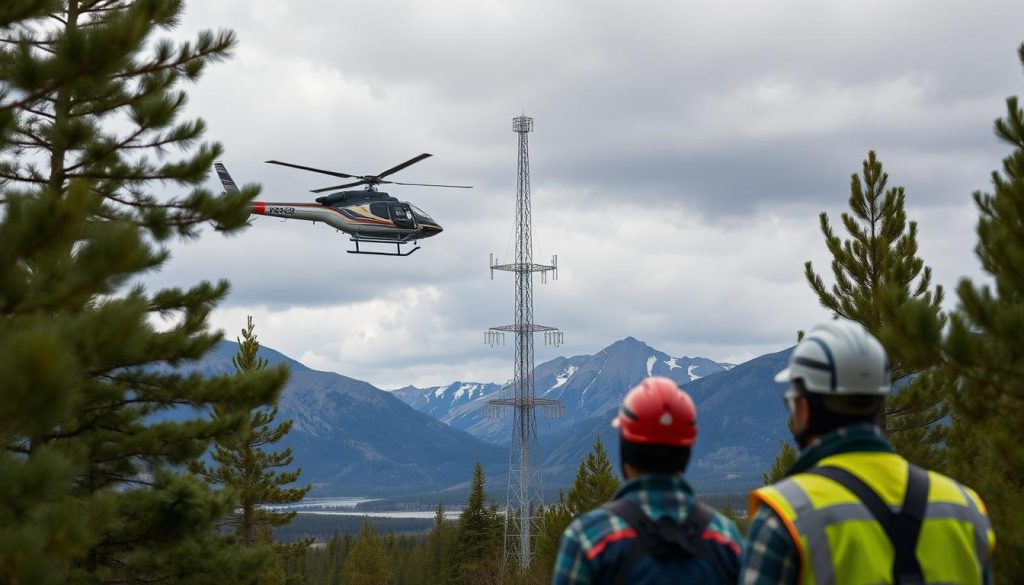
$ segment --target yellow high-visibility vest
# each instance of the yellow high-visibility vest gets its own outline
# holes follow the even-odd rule
[[[814,474],[800,473],[751,493],[749,506],[751,519],[759,506],[767,505],[777,514],[793,539],[799,554],[799,583],[806,584],[860,585],[892,583],[895,551],[883,527],[855,495],[833,480]],[[915,552],[927,584],[981,584],[983,571],[995,545],[995,538],[984,504],[974,491],[941,474],[930,471],[927,504]],[[898,512],[905,498],[909,463],[899,455],[877,452],[853,452],[823,458],[817,465],[840,467],[860,478],[891,508]]]

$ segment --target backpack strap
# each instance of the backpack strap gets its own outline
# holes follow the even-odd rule
[[[630,569],[641,559],[646,556],[654,556],[654,552],[663,548],[666,543],[665,532],[670,530],[679,537],[678,548],[694,557],[701,558],[712,564],[720,583],[724,584],[734,582],[728,578],[725,569],[707,541],[702,536],[715,514],[714,510],[700,502],[694,502],[686,519],[680,523],[667,518],[662,518],[656,523],[644,512],[640,506],[629,500],[623,498],[603,504],[602,508],[624,520],[637,533],[637,537],[633,542],[626,560],[620,564],[612,581],[613,585],[626,585]]]
[[[694,501],[683,524],[690,527],[686,532],[692,536],[696,557],[704,559],[710,563],[716,572],[719,582],[723,585],[736,582],[736,576],[729,578],[725,568],[719,558],[712,549],[710,543],[703,536],[714,517],[716,513],[714,509],[699,501]]]
[[[627,499],[621,498],[604,504],[602,508],[619,517],[631,528],[637,533],[625,561],[620,564],[612,581],[612,585],[626,585],[629,571],[636,562],[646,555],[649,548],[647,541],[654,533],[656,528],[653,522],[643,511],[640,507]]]
[[[928,502],[929,480],[927,471],[908,463],[908,479],[904,498],[900,511],[894,513],[875,491],[862,480],[846,469],[835,466],[819,466],[804,472],[827,478],[838,483],[856,496],[879,523],[887,535],[894,549],[893,577],[895,585],[908,585],[924,583],[923,572],[916,555],[916,547]]]

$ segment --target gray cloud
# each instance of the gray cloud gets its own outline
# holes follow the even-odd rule
[[[817,1],[634,3],[563,1],[494,2],[385,0],[359,3],[224,0],[190,5],[183,31],[230,26],[242,40],[233,61],[215,66],[191,93],[191,111],[208,121],[211,137],[226,145],[225,160],[237,181],[263,183],[265,200],[312,201],[307,189],[327,185],[316,175],[262,164],[272,158],[355,173],[376,172],[425,150],[437,156],[402,172],[401,181],[473,183],[472,192],[395,187],[393,193],[426,209],[447,228],[410,258],[352,257],[346,237],[324,226],[259,218],[245,234],[227,239],[215,234],[173,248],[174,262],[147,281],[153,287],[227,276],[234,292],[213,321],[232,332],[254,313],[263,342],[317,367],[336,370],[385,386],[450,382],[454,379],[505,380],[511,353],[482,345],[483,329],[512,320],[512,282],[507,273],[488,280],[488,253],[510,259],[516,147],[510,119],[522,111],[536,118],[536,132],[530,136],[537,261],[560,254],[561,279],[536,289],[536,319],[567,330],[567,347],[538,349],[538,358],[595,351],[630,334],[668,352],[737,361],[791,345],[795,331],[827,316],[802,280],[802,262],[810,260],[830,278],[816,215],[823,210],[835,216],[845,208],[849,180],[870,148],[877,149],[894,183],[907,186],[909,215],[921,223],[921,253],[944,285],[980,272],[972,253],[975,216],[969,193],[985,187],[1006,150],[990,133],[1006,97],[1024,88],[1015,54],[1024,5],[1008,1],[821,2]]]

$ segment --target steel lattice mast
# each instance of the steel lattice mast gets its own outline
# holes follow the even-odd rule
[[[516,200],[516,229],[515,262],[501,265],[491,256],[491,276],[494,270],[513,272],[515,276],[515,324],[489,328],[484,339],[492,345],[504,342],[505,333],[515,333],[514,373],[511,386],[507,386],[501,399],[488,401],[488,416],[496,416],[510,408],[513,415],[508,492],[505,531],[505,561],[517,564],[520,569],[527,568],[532,557],[531,536],[540,528],[543,494],[539,462],[530,459],[537,451],[536,416],[535,409],[542,406],[549,417],[561,417],[564,407],[556,400],[537,398],[534,391],[534,332],[545,332],[545,343],[560,345],[564,335],[555,328],[533,324],[533,273],[539,272],[544,283],[548,272],[557,280],[557,256],[553,256],[551,265],[533,264],[528,135],[533,129],[533,118],[522,116],[513,119],[513,130],[519,134]]]

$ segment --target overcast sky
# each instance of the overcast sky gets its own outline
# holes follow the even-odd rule
[[[487,271],[489,252],[511,261],[516,159],[512,118],[524,112],[536,120],[530,143],[536,261],[559,254],[560,280],[535,287],[536,321],[565,329],[565,346],[556,349],[537,344],[537,360],[593,352],[630,334],[671,355],[739,362],[792,345],[796,331],[828,317],[803,280],[802,263],[809,260],[832,282],[817,213],[845,210],[851,176],[871,149],[878,151],[893,184],[906,186],[908,215],[920,223],[921,254],[947,288],[964,276],[978,277],[971,192],[989,187],[990,175],[1007,151],[990,130],[1008,95],[1024,93],[1016,49],[1024,39],[1024,3],[1017,1],[736,1],[378,0],[363,3],[320,0],[220,0],[190,3],[180,35],[206,28],[232,28],[241,40],[233,60],[213,66],[191,92],[190,113],[205,119],[236,182],[263,184],[263,201],[311,201],[310,189],[331,184],[331,178],[262,163],[277,159],[354,174],[376,173],[424,151],[436,155],[394,176],[398,181],[472,183],[474,190],[396,187],[388,191],[429,211],[446,229],[407,259],[350,255],[348,238],[321,224],[260,218],[243,235],[227,238],[215,233],[173,248],[173,261],[149,282],[153,287],[227,277],[234,290],[212,319],[232,339],[251,313],[262,342],[314,368],[340,372],[384,387],[445,384],[455,380],[504,381],[511,376],[512,348],[483,345],[484,329],[512,322],[512,275]]]

